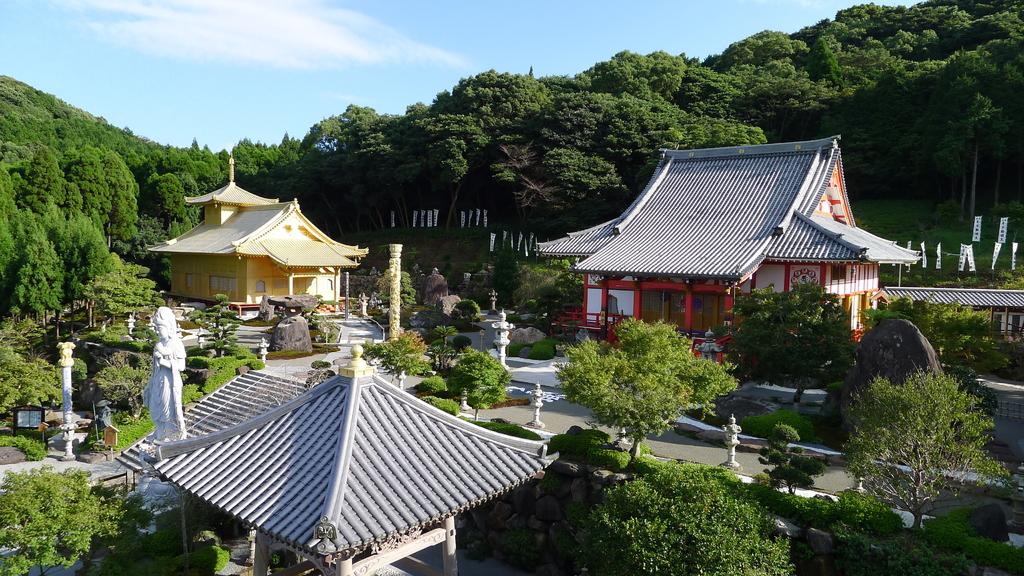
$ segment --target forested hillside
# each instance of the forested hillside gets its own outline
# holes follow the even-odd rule
[[[701,61],[684,55],[620,53],[573,76],[535,78],[532,73],[484,72],[464,79],[428,104],[414,103],[401,115],[382,114],[356,105],[311,127],[302,140],[285,135],[277,145],[240,141],[234,148],[239,184],[256,193],[286,199],[298,196],[306,214],[334,236],[389,226],[392,209],[403,226],[414,209],[440,209],[442,224],[457,226],[459,209],[488,208],[491,222],[533,230],[548,236],[594,224],[618,214],[647,180],[661,148],[685,148],[803,139],[841,134],[849,188],[854,197],[917,198],[934,203],[949,201],[941,213],[990,213],[994,202],[1020,201],[1024,180],[1024,0],[986,2],[935,0],[910,7],[857,6],[792,34],[765,31],[733,43],[724,52]],[[183,206],[182,197],[212,190],[225,182],[228,151],[162,146],[118,128],[13,79],[0,76],[0,310],[42,313],[78,298],[73,281],[53,281],[83,256],[60,251],[72,233],[98,238],[98,253],[108,248],[161,274],[162,263],[147,256],[144,247],[196,224],[198,213]],[[38,285],[45,280],[64,291],[40,296]]]

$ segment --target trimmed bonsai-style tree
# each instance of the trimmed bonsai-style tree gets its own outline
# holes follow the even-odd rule
[[[452,371],[448,381],[448,388],[458,399],[464,392],[467,397],[467,402],[475,411],[476,418],[480,409],[485,409],[498,402],[505,400],[506,396],[506,388],[510,381],[510,374],[501,364],[488,353],[468,349],[459,359]]]
[[[629,319],[616,326],[618,342],[615,346],[588,341],[567,349],[569,362],[559,369],[558,375],[568,400],[590,408],[599,422],[615,429],[624,428],[632,440],[631,461],[639,454],[640,444],[649,434],[659,434],[667,430],[685,407],[691,404],[710,406],[715,397],[735,389],[736,383],[725,367],[712,361],[698,358],[691,351],[690,340],[678,334],[674,326],[663,323],[650,323]]]
[[[416,332],[408,331],[385,342],[365,345],[364,356],[368,359],[373,360],[385,371],[390,375],[392,382],[403,373],[407,375],[417,375],[426,371],[430,366],[424,358],[427,347],[422,338]]]
[[[910,512],[914,518],[913,528],[920,528],[923,516],[931,510],[941,493],[956,495],[966,482],[1004,477],[1007,473],[984,449],[994,424],[992,418],[977,408],[977,399],[959,388],[958,383],[947,374],[917,373],[900,386],[880,377],[852,401],[850,416],[854,429],[845,447],[849,471],[862,480],[866,489],[890,505]]]
[[[824,462],[818,459],[803,455],[803,450],[798,447],[791,447],[790,443],[800,441],[800,436],[794,427],[784,424],[776,424],[767,438],[768,445],[760,450],[759,463],[772,467],[765,470],[770,480],[770,485],[774,488],[785,487],[790,494],[795,494],[796,488],[810,488],[814,483],[814,477],[824,473],[826,466]]]
[[[95,376],[95,381],[107,399],[122,404],[127,404],[132,418],[137,419],[142,415],[143,407],[142,394],[150,375],[150,370],[148,366],[143,366],[137,361],[133,361],[132,356],[124,352],[118,352],[113,354]]]
[[[241,322],[236,312],[230,309],[228,296],[218,293],[215,297],[216,303],[202,310],[196,310],[190,314],[189,318],[201,327],[209,337],[209,348],[214,350],[217,357],[225,356],[234,346],[237,340],[235,333]]]
[[[852,362],[855,346],[849,330],[849,314],[835,295],[827,293],[818,284],[798,284],[788,292],[776,292],[770,288],[754,290],[749,294],[737,297],[733,310],[738,320],[731,348],[741,373],[748,378],[795,386],[794,403],[798,403],[805,388],[816,386],[842,379]]]
[[[737,478],[722,468],[690,464],[665,464],[654,472],[607,490],[603,502],[594,508],[583,522],[579,559],[594,576],[644,575],[769,576],[785,576],[793,573],[789,560],[789,543],[783,538],[773,537],[772,522],[757,506],[737,496]]]

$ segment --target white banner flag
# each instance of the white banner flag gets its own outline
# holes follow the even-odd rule
[[[461,211],[460,212],[460,228],[464,228],[465,226],[466,215],[464,210],[463,210]]]
[[[941,243],[938,243],[936,247],[936,260],[935,269],[940,271],[941,267],[942,257],[942,252]]]
[[[1011,270],[1015,270],[1016,259],[1016,255],[1018,246],[1018,242],[1013,242],[1011,245]]]
[[[974,220],[974,224],[972,238],[972,242],[978,242],[981,240],[981,236],[982,216],[976,216]]]
[[[516,245],[516,249],[517,251],[521,249],[522,247],[523,236],[521,232],[519,232],[517,241]]]
[[[503,249],[506,243],[507,237],[508,232],[504,230],[503,229],[502,236],[502,247]]]
[[[958,271],[964,271],[967,257],[967,250],[969,247],[969,245],[960,244],[960,250],[958,266]]]
[[[433,221],[435,228],[438,224],[439,210],[434,208],[433,213]]]
[[[426,225],[429,229],[429,227],[433,227],[433,213],[432,211],[428,209],[425,214],[426,218]]]
[[[1001,242],[995,242],[994,246],[992,261],[991,268],[994,271],[998,257],[1001,250],[1002,244]]]
[[[491,232],[490,237],[490,252],[494,252],[496,238],[496,234]]]
[[[928,265],[925,243],[923,240],[920,244],[921,250],[921,265],[923,269],[926,269]]]
[[[484,208],[482,218],[483,216],[483,227],[487,228],[488,224],[488,212],[486,208],[485,210]]]
[[[418,210],[412,212],[412,227],[417,227],[417,222],[419,214]]]
[[[997,242],[1001,243],[1005,243],[1006,239],[1008,223],[1008,217],[1002,217],[1000,220]]]
[[[392,209],[392,211],[390,211],[390,220],[391,228],[395,228],[395,213]]]
[[[973,245],[967,245],[966,256],[968,267],[970,272],[976,272],[975,258],[973,252]]]
[[[480,222],[481,214],[480,209],[475,209],[475,226],[480,226]]]

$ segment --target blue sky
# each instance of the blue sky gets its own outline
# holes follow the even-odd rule
[[[393,1],[283,0],[0,0],[0,74],[12,76],[156,142],[185,146],[194,139],[218,151],[243,138],[277,143],[285,132],[301,137],[314,122],[342,111],[351,103],[375,108],[379,112],[401,113],[411,102],[428,102],[462,78],[487,69],[525,73],[532,66],[536,75],[572,75],[624,49],[644,53],[659,50],[701,58],[719,52],[734,41],[766,28],[791,32],[860,2],[837,0],[689,0],[615,1],[521,0],[503,3],[466,0]]]

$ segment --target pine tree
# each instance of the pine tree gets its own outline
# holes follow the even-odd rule
[[[12,277],[10,308],[13,313],[41,315],[49,311],[56,310],[60,307],[62,298],[63,272],[62,264],[49,239],[43,224],[39,218],[28,212],[22,212],[14,229],[14,244],[21,249],[14,263],[15,272]]]
[[[19,208],[30,210],[38,214],[43,212],[47,204],[64,204],[66,183],[56,157],[51,149],[44,146],[35,153],[25,171],[24,181],[16,198]]]
[[[809,53],[806,68],[809,75],[815,81],[826,81],[838,87],[842,85],[842,75],[840,66],[836,55],[827,39],[823,36],[818,39]]]

